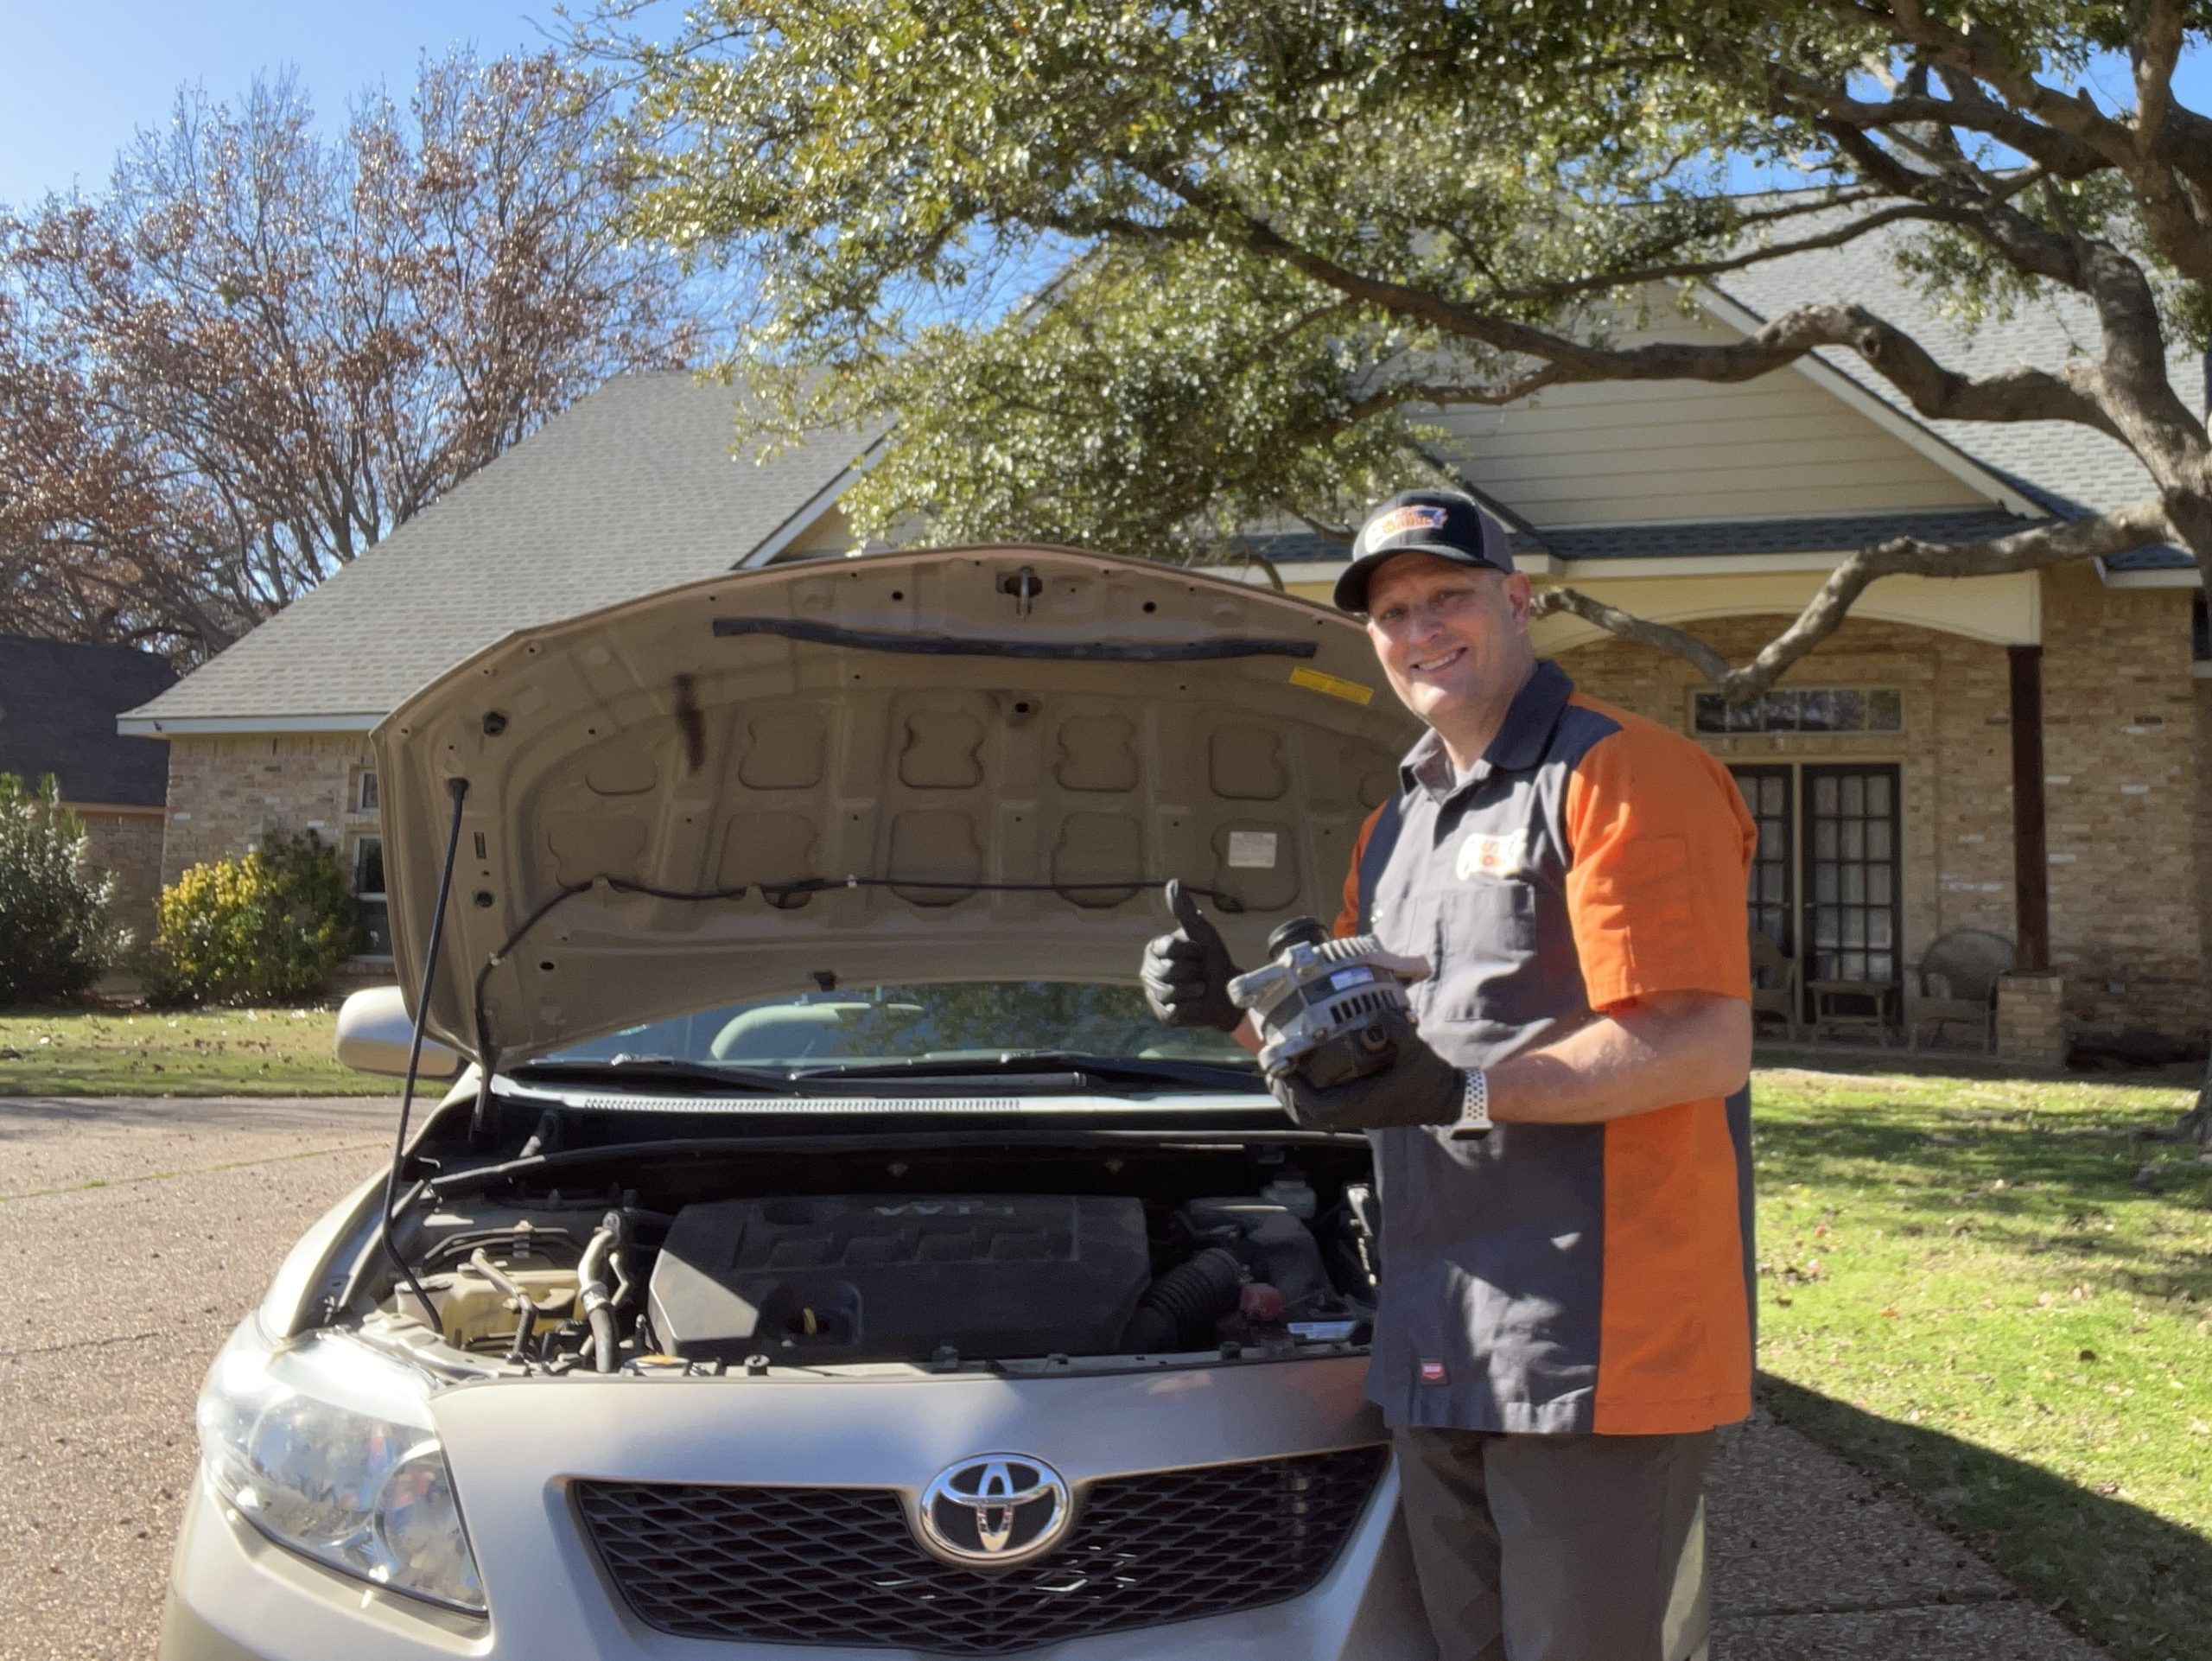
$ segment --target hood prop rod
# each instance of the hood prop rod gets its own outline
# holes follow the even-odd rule
[[[379,1231],[384,1252],[421,1305],[427,1325],[437,1323],[436,1311],[410,1265],[397,1246],[394,1232],[399,1179],[405,1155],[406,1133],[416,1084],[431,992],[442,938],[448,896],[457,859],[463,805],[469,786],[465,777],[448,780],[453,812],[433,912],[417,1002],[415,1007],[410,1049],[396,1132],[392,1162],[387,1173]]]

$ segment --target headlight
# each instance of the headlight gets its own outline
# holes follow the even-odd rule
[[[426,1382],[417,1371],[342,1334],[320,1332],[273,1351],[250,1319],[217,1356],[200,1398],[197,1418],[205,1467],[218,1491],[270,1539],[331,1567],[398,1592],[477,1614],[486,1610],[477,1568],[461,1521],[441,1443],[431,1425]]]

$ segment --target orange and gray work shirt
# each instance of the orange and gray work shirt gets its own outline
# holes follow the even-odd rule
[[[1752,1338],[1749,1086],[1732,1098],[1690,1101],[1593,1125],[1499,1124],[1482,1141],[1452,1142],[1440,1126],[1372,1132],[1382,1199],[1382,1284],[1368,1390],[1393,1425],[1532,1433],[1662,1434],[1700,1431],[1749,1414]],[[1499,733],[1471,769],[1459,773],[1432,731],[1401,766],[1400,789],[1363,827],[1337,932],[1370,928],[1389,949],[1427,957],[1435,972],[1410,992],[1421,1036],[1455,1066],[1488,1066],[1561,1038],[1605,1010],[1658,994],[1698,992],[1749,998],[1745,886],[1758,833],[1726,770],[1696,745],[1653,722],[1578,694],[1558,666],[1542,661],[1515,699]]]

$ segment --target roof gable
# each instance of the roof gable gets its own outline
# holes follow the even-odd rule
[[[1452,406],[1429,417],[1447,434],[1441,457],[1469,483],[1520,515],[1548,542],[1558,531],[1719,521],[1722,519],[1989,510],[1999,487],[1929,444],[1915,445],[1911,430],[1878,422],[1792,366],[1745,382],[1725,384],[1686,380],[1563,384],[1505,407]],[[1624,342],[1722,345],[1740,336],[1719,320],[1682,314],[1661,295],[1646,321],[1616,330]]]
[[[827,506],[874,437],[824,436],[766,462],[732,454],[735,394],[681,372],[614,378],[131,716],[134,728],[209,721],[363,730],[421,684],[508,633],[733,569],[804,530]]]
[[[2012,315],[1972,326],[1941,314],[1906,279],[1895,260],[1911,228],[1891,226],[1836,249],[1793,255],[1730,273],[1711,283],[1715,292],[1763,321],[1802,304],[1848,300],[1863,305],[1910,333],[1945,366],[1971,374],[1991,374],[2025,364],[2056,372],[2074,356],[2099,350],[2101,335],[2093,305],[2082,296],[2051,291],[2021,304]],[[2073,423],[1993,423],[1926,418],[1913,411],[1904,396],[1852,352],[1822,347],[1816,355],[1834,370],[2010,483],[2057,517],[2077,517],[2114,510],[2156,493],[2149,475],[2120,442]],[[2191,408],[2205,405],[2204,365],[2185,344],[2169,343],[2168,378]],[[2177,550],[2145,550],[2110,562],[2121,569],[2191,563]]]

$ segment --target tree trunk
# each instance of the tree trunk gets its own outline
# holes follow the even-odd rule
[[[2179,540],[2193,554],[2209,591],[2212,593],[2212,498],[2201,497],[2166,500],[2168,515]],[[2176,1128],[2178,1134],[2203,1146],[2212,1146],[2212,1054],[2208,1054],[2207,1071],[2192,1108],[2183,1115]]]

